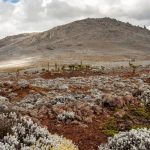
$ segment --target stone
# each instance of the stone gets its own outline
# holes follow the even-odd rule
[[[9,104],[9,102],[8,98],[1,96],[0,97],[0,102],[1,106],[3,104]]]
[[[75,116],[76,120],[80,121],[84,120],[82,118],[82,116],[77,115]]]
[[[88,125],[80,123],[82,124],[78,125],[83,128],[88,128]]]
[[[64,90],[65,91],[69,89],[69,88],[66,84],[62,84],[64,85],[59,86],[59,90]]]
[[[87,123],[92,123],[93,122],[92,117],[89,116],[89,117],[84,118],[83,121]]]
[[[120,110],[118,111],[113,115],[118,118],[123,118],[125,116],[126,112],[124,110]]]
[[[81,123],[79,121],[75,120],[70,123],[74,125],[79,125]]]

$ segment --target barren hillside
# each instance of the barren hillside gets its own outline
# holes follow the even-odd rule
[[[99,19],[86,19],[78,21],[73,22],[62,26],[59,26],[47,31],[39,33],[23,34],[4,38],[4,39],[0,40],[0,60],[6,60],[11,58],[14,59],[16,58],[35,57],[39,56],[44,57],[52,57],[55,59],[61,58],[66,61],[75,60],[84,60],[88,62],[91,61],[123,61],[132,58],[140,59],[149,60],[150,56],[150,31],[146,29],[139,27],[130,25],[129,23],[125,23],[118,21],[114,19],[106,18]]]

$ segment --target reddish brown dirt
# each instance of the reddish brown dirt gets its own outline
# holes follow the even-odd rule
[[[17,97],[16,95],[15,102],[20,101],[20,99],[23,99],[27,94],[28,96],[29,90],[29,89],[20,90],[22,89],[18,90],[15,92],[19,95]]]
[[[19,101],[29,94],[30,91],[32,90],[36,92],[42,94],[40,95],[45,95],[45,92],[46,94],[49,90],[44,88],[34,87],[30,86],[26,88],[22,89],[21,89],[16,86],[15,85],[12,89],[12,92],[14,92],[18,94],[15,98],[15,100],[11,100],[11,102],[18,102]],[[7,97],[8,97],[8,92],[1,92],[1,95]]]
[[[149,77],[146,81],[149,85],[150,83],[150,79]]]
[[[64,78],[77,77],[86,77],[94,75],[101,75],[105,73],[99,72],[85,71],[73,71],[71,72],[66,72],[56,73],[58,72],[53,73],[47,72],[42,74],[41,77],[47,79],[63,78],[62,77]]]
[[[42,73],[41,77],[47,79],[63,78],[61,77],[65,78],[76,77],[86,77],[98,75],[114,76],[120,75],[118,76],[128,78],[131,77],[137,77],[141,74],[143,73],[148,74],[150,73],[150,70],[142,70],[138,71],[134,74],[133,75],[132,71],[110,71],[112,70],[108,71],[100,72],[95,72],[90,70],[88,71],[78,71],[68,72],[64,72],[56,73],[58,72],[52,73],[50,72]]]
[[[83,126],[85,125],[77,125],[69,123],[69,124],[62,123],[57,121],[57,119],[53,118],[54,119],[49,119],[45,118],[45,119],[41,121],[44,126],[45,124],[48,128],[50,132],[50,133],[55,134],[62,135],[68,139],[71,139],[77,146],[78,144],[79,150],[97,150],[99,145],[102,143],[106,143],[107,141],[107,136],[102,133],[101,128],[103,124],[104,124],[107,119],[107,117],[102,115],[101,116],[97,116],[94,120],[93,118],[93,123],[85,124],[89,126],[85,127]]]
[[[71,86],[70,85],[69,89],[71,92],[75,92],[79,93],[88,94],[86,95],[90,94],[89,89],[90,91],[91,87],[85,86],[80,88]]]

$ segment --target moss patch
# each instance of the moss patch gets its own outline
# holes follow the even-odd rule
[[[131,114],[135,116],[140,117],[147,119],[150,119],[150,115],[149,111],[148,111],[146,106],[144,106],[142,107],[135,108],[131,107],[130,110]]]
[[[138,124],[140,125],[135,125],[131,128],[136,129],[146,128],[150,129],[150,125],[144,125]]]
[[[103,131],[104,134],[108,136],[113,136],[119,132],[117,127],[117,123],[115,119],[116,118],[112,118],[108,120],[105,124],[103,128],[104,128]]]

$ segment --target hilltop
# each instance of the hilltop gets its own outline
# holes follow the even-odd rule
[[[136,26],[116,20],[117,19],[105,18],[93,19],[87,18],[87,19],[76,21],[65,25],[59,26],[44,32],[36,33],[30,33],[22,34],[4,38],[4,39],[0,40],[0,59],[3,60],[19,58],[31,57],[35,57],[39,56],[45,59],[46,58],[51,57],[57,60],[59,58],[66,61],[75,60],[84,60],[88,62],[101,61],[122,61],[134,58],[142,60],[149,60],[150,56],[150,30]]]

